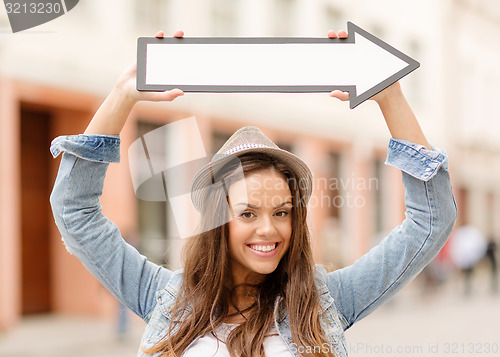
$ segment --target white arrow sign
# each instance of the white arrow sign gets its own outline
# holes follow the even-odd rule
[[[160,91],[178,88],[188,92],[329,92],[336,89],[350,92],[350,107],[353,108],[414,70],[419,67],[419,63],[381,40],[348,21],[348,39],[308,38],[142,38],[138,38],[138,63],[137,90]]]

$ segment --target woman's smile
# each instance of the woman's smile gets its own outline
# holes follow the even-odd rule
[[[278,244],[278,242],[267,242],[269,243],[263,242],[265,243],[257,243],[247,244],[251,249],[262,252],[267,252],[274,251]]]
[[[265,243],[247,244],[247,248],[248,246],[252,252],[258,256],[266,258],[267,257],[271,257],[278,253],[278,249],[279,243],[277,242],[273,242],[275,243]]]

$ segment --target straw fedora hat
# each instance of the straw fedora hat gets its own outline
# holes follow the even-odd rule
[[[214,184],[214,179],[221,168],[232,160],[244,154],[252,152],[259,153],[263,153],[279,160],[288,166],[295,175],[303,194],[302,199],[306,205],[312,193],[313,180],[312,182],[312,174],[308,166],[299,158],[293,154],[280,148],[268,138],[256,127],[243,127],[234,133],[224,144],[213,157],[210,163],[206,165],[194,176],[191,187],[191,199],[196,209],[201,212],[206,189]]]

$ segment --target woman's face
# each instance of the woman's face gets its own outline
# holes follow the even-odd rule
[[[229,240],[230,262],[235,284],[246,282],[257,282],[263,279],[263,275],[271,273],[276,269],[281,259],[289,247],[292,230],[292,195],[284,177],[273,168],[269,168],[252,172],[243,179],[232,184],[229,189],[229,204],[231,209],[232,219],[229,223]]]

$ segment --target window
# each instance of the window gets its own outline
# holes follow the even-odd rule
[[[344,179],[341,174],[342,162],[342,154],[339,152],[331,152],[326,155],[325,168],[326,181],[321,178],[315,179],[315,188],[321,190],[320,197],[320,204],[322,209],[326,211],[327,216],[321,228],[322,250],[322,262],[335,270],[344,266],[346,261],[344,254],[346,250],[344,244],[350,244],[343,233],[343,223],[342,214],[343,210],[347,205],[347,198],[343,189],[350,178]]]
[[[469,202],[469,189],[465,187],[459,187],[457,190],[456,198],[458,210],[457,208],[457,216],[458,214],[456,225],[458,227],[464,225],[469,224],[468,210]]]
[[[238,5],[238,0],[213,0],[213,28],[214,36],[237,36],[237,19],[236,17]]]
[[[347,25],[343,15],[342,11],[333,6],[328,5],[324,12],[324,19],[325,23],[324,30],[330,30],[338,31],[342,29],[348,30],[346,28]]]
[[[137,212],[139,243],[138,250],[152,261],[158,264],[167,264],[165,252],[166,253],[168,245],[167,239],[169,231],[169,218],[173,217],[169,203],[165,202],[145,201],[137,198]],[[151,131],[156,129],[161,126],[159,125],[143,121],[139,121],[137,127],[138,138]]]
[[[461,132],[466,143],[470,143],[473,136],[474,128],[474,121],[478,115],[476,114],[477,106],[475,91],[471,91],[471,88],[476,88],[476,84],[474,79],[476,71],[476,64],[470,60],[463,60],[461,64],[461,80],[460,97],[467,99],[460,101],[461,111],[460,109],[461,121]]]
[[[500,2],[496,1],[479,0],[456,0],[458,6],[464,7],[469,13],[475,13],[496,24],[500,19]]]
[[[10,33],[11,29],[9,23],[7,14],[3,12],[1,12],[0,15],[0,29],[2,29],[4,31],[9,31]]]
[[[486,194],[486,205],[485,209],[486,217],[486,226],[487,238],[493,238],[495,230],[495,216],[496,212],[495,205],[495,191],[491,191]]]
[[[280,142],[278,141],[276,144],[278,147],[284,150],[289,152],[294,153],[294,150],[293,145],[289,144],[290,143]]]
[[[214,154],[220,149],[225,142],[229,139],[230,135],[222,132],[215,131],[212,136],[212,148],[211,152]]]
[[[274,6],[275,8],[275,14],[274,18],[275,24],[275,32],[276,36],[290,37],[293,36],[294,10],[295,0],[275,0]]]
[[[340,209],[342,206],[340,198],[342,194],[341,189],[342,185],[341,180],[342,180],[341,173],[341,154],[337,152],[330,152],[328,156],[328,179],[330,183],[328,186],[329,195],[331,199],[330,201],[331,203],[329,209],[329,217],[340,218]]]
[[[386,35],[386,31],[384,27],[382,25],[375,23],[371,25],[370,28],[369,32],[373,34],[375,36],[385,41],[388,40]]]
[[[422,95],[423,95],[424,86],[422,80],[423,71],[416,70],[406,79],[409,83],[409,93],[410,101],[417,105],[421,105],[423,101]],[[423,53],[420,42],[416,40],[409,41],[409,51],[408,55],[420,63],[423,59]]]
[[[168,17],[169,1],[167,0],[136,0],[136,17],[139,25],[148,27],[155,30],[160,29],[165,27],[165,22]]]
[[[385,167],[384,160],[379,159],[375,159],[374,164],[374,173],[373,178],[369,179],[370,184],[367,186],[373,191],[374,205],[375,208],[373,217],[374,221],[374,235],[375,239],[380,238],[381,234],[385,234],[386,213],[388,211],[385,204],[386,200],[384,187],[386,187],[382,184],[386,181],[384,177],[385,175]]]

